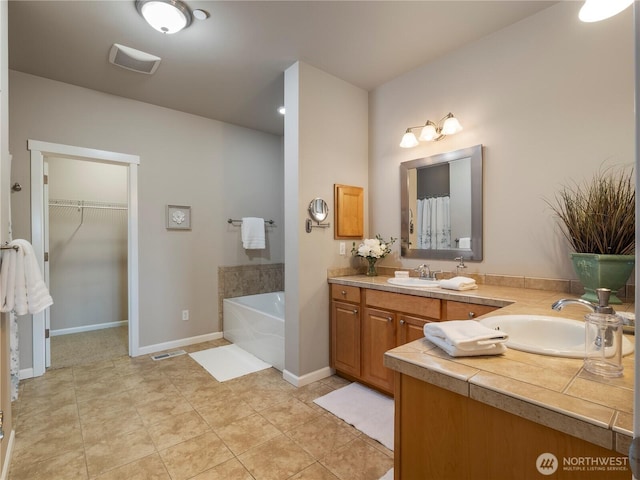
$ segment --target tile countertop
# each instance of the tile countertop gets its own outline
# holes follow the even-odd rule
[[[423,338],[385,352],[385,365],[392,369],[571,435],[626,455],[633,435],[634,355],[623,357],[624,372],[622,377],[610,379],[594,375],[582,370],[583,359],[569,359],[533,354],[510,349],[504,355],[479,357],[452,357]],[[329,283],[333,283],[421,296],[503,307],[485,316],[512,314],[531,314],[583,319],[588,310],[571,304],[558,313],[550,308],[552,302],[571,295],[558,292],[484,285],[475,290],[458,292],[449,290],[403,287],[389,284],[385,276],[370,277],[354,275],[329,278]],[[614,306],[618,311],[633,311],[633,304]]]

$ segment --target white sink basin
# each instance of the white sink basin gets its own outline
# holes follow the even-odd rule
[[[493,316],[480,320],[480,323],[490,328],[497,329],[508,334],[509,338],[506,343],[507,347],[527,352],[552,356],[574,358],[583,358],[585,353],[585,322],[578,320],[546,316],[528,315],[505,315],[503,316]],[[623,337],[622,346],[622,355],[628,355],[634,351],[634,344],[627,339]]]
[[[425,288],[433,288],[439,286],[439,281],[435,280],[430,280],[413,277],[404,278],[392,277],[387,280],[387,282],[394,285],[410,287]]]

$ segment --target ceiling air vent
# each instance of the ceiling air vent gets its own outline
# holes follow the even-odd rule
[[[110,63],[135,72],[147,74],[153,74],[158,67],[161,60],[161,58],[120,44],[113,44],[110,50],[109,59]]]

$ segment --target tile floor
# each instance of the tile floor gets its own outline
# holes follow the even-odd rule
[[[147,356],[133,358],[123,356],[95,363],[50,370],[43,376],[21,382],[19,399],[12,405],[16,435],[9,480],[66,480],[85,479],[108,480],[216,480],[251,480],[308,479],[377,480],[393,466],[393,452],[314,404],[314,399],[349,383],[338,377],[331,377],[300,388],[287,384],[276,369],[268,369],[220,384],[186,354],[156,362]],[[186,348],[190,352],[227,344],[223,339]]]

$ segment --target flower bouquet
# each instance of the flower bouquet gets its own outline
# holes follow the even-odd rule
[[[377,273],[375,265],[378,260],[387,256],[391,251],[391,245],[397,240],[391,236],[389,241],[383,240],[380,235],[376,235],[376,237],[372,239],[364,239],[362,243],[356,248],[355,242],[353,243],[352,254],[365,258],[368,262],[367,276],[375,276]]]

